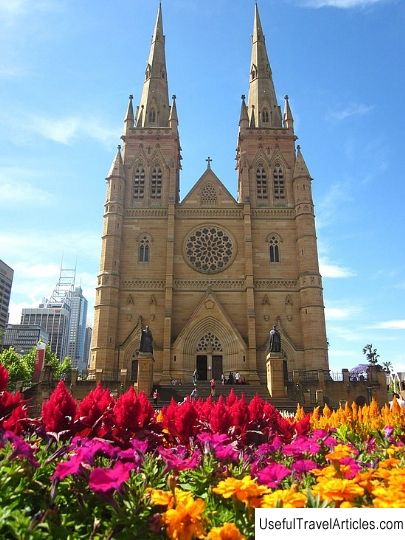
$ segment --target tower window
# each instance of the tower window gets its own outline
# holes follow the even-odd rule
[[[135,200],[139,200],[144,198],[145,176],[145,172],[143,168],[142,167],[138,167],[135,172],[134,178],[133,191],[133,196]]]
[[[262,200],[267,199],[267,176],[265,168],[260,164],[259,165],[256,171],[256,180],[257,194],[257,198],[258,200]]]
[[[273,184],[274,200],[281,200],[285,199],[285,184],[283,171],[280,165],[276,164],[273,170]]]
[[[140,241],[139,243],[138,258],[138,262],[149,262],[150,258],[150,241],[148,237],[147,236],[143,236]]]
[[[149,123],[153,123],[156,122],[156,113],[155,109],[152,108],[149,112],[148,115],[148,119]]]
[[[280,241],[278,237],[276,235],[272,235],[268,240],[269,244],[269,257],[270,263],[276,263],[280,262]]]
[[[269,123],[269,113],[267,109],[263,109],[262,114],[262,122],[265,123]]]
[[[160,167],[155,167],[152,171],[151,182],[151,199],[160,199],[162,194],[162,171]]]

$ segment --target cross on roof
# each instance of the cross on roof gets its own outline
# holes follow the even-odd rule
[[[208,156],[207,160],[206,158],[207,165],[207,169],[211,169],[211,163],[213,160]]]

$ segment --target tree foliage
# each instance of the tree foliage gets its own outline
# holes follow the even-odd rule
[[[381,355],[377,354],[377,350],[375,347],[374,349],[372,344],[367,344],[363,349],[363,354],[365,354],[368,361],[371,365],[377,365],[378,363],[378,359]]]

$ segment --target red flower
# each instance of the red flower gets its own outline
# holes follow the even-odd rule
[[[154,410],[147,397],[144,393],[137,395],[133,387],[131,386],[128,391],[119,397],[114,407],[115,424],[118,429],[128,435],[136,432],[146,427],[154,417]]]
[[[164,427],[166,427],[172,436],[179,438],[182,444],[186,444],[189,442],[189,438],[196,434],[197,429],[198,413],[194,402],[188,401],[184,403],[178,404],[172,399],[170,405],[162,409]]]
[[[19,404],[12,412],[10,416],[5,420],[3,422],[3,429],[11,431],[17,434],[21,434],[23,430],[23,422],[27,417],[26,409],[23,405]]]
[[[232,418],[228,408],[224,402],[224,401],[221,395],[218,400],[212,407],[210,419],[211,430],[215,433],[222,433],[226,434],[232,424]]]
[[[229,411],[231,416],[231,420],[233,425],[238,428],[241,433],[245,432],[247,428],[249,420],[249,410],[243,395],[240,399],[235,400],[231,407],[229,407]]]
[[[6,391],[2,391],[0,394],[0,426],[1,424],[1,420],[5,418],[9,414],[16,408],[23,405],[24,403],[23,395],[19,392],[13,393]]]
[[[0,392],[3,392],[1,391],[6,390],[8,384],[9,376],[8,370],[3,366],[5,365],[0,364]]]
[[[80,402],[76,415],[76,417],[82,425],[88,428],[87,436],[94,430],[93,435],[101,437],[106,435],[112,427],[113,423],[113,413],[112,411],[115,401],[109,390],[103,388],[100,383]]]
[[[43,403],[42,410],[42,421],[47,432],[59,432],[72,429],[74,419],[76,415],[76,410],[77,406],[76,402],[72,396],[68,391],[63,381],[60,381],[48,400]]]

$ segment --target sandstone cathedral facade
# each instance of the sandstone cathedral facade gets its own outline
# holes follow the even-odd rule
[[[250,382],[266,379],[266,356],[269,330],[276,324],[281,336],[281,352],[286,372],[297,370],[329,370],[322,286],[319,268],[310,174],[296,140],[293,118],[287,96],[282,113],[277,99],[257,5],[254,16],[251,63],[246,70],[249,81],[248,98],[242,97],[237,148],[237,199],[233,197],[208,164],[206,170],[182,201],[179,197],[181,160],[176,99],[169,100],[162,13],[159,7],[139,106],[134,109],[131,95],[124,123],[123,144],[118,150],[108,175],[100,267],[96,292],[94,327],[90,369],[127,373],[135,380],[142,327],[149,326],[153,335],[154,381],[161,384],[173,378],[191,380],[191,375],[196,368],[200,379],[220,378],[221,373],[238,372]]]

